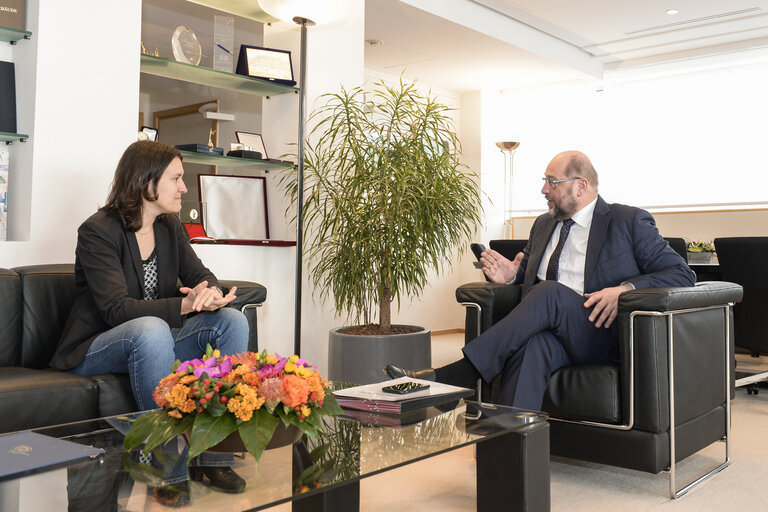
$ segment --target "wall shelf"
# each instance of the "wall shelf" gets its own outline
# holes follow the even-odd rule
[[[239,75],[204,67],[196,66],[164,58],[141,54],[141,72],[158,76],[249,94],[261,96],[279,95],[299,91],[295,87],[279,84],[266,80]]]
[[[289,162],[263,160],[235,157],[186,151],[180,151],[183,157],[183,161],[187,163],[191,163],[209,165],[216,165],[234,168],[247,169],[279,170],[292,167],[294,165]]]
[[[22,39],[28,39],[31,37],[32,33],[28,31],[11,28],[10,27],[0,26],[0,41],[4,41],[13,44],[18,41]]]
[[[0,142],[11,143],[17,141],[25,142],[29,137],[29,135],[16,133],[0,132]]]

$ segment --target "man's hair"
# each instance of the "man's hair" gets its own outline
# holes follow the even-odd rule
[[[181,155],[175,148],[161,142],[145,141],[137,141],[130,145],[123,154],[117,166],[106,204],[99,209],[119,212],[125,220],[127,230],[132,231],[140,230],[142,223],[142,211],[143,199],[150,201],[157,200],[156,188],[159,181],[165,170],[175,158],[183,159]],[[150,185],[155,191],[154,195],[150,190]]]
[[[565,169],[565,173],[567,177],[579,176],[587,179],[596,190],[598,186],[598,176],[590,160],[584,155],[578,154],[573,156],[572,156]]]

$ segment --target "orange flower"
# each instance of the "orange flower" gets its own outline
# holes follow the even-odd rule
[[[174,386],[170,391],[166,393],[165,397],[168,401],[170,407],[180,408],[188,399],[189,394],[191,390],[189,387],[179,383]]]
[[[320,401],[324,400],[325,396],[325,392],[321,378],[318,373],[314,373],[310,377],[306,379],[309,386],[310,393],[315,393],[315,401]]]
[[[310,387],[306,380],[303,379],[294,375],[286,375],[283,379],[285,394],[282,401],[288,407],[295,407],[307,402],[310,389]]]
[[[169,417],[170,416],[179,419],[183,418],[182,417],[182,414],[177,410],[173,409],[167,413]]]
[[[197,380],[196,376],[192,374],[183,377],[178,381],[182,384],[188,384]]]
[[[236,389],[237,393],[234,397],[227,401],[227,409],[231,412],[239,419],[243,421],[249,421],[252,417],[253,411],[260,408],[264,404],[264,399],[259,397],[254,389],[242,384],[237,384]]]

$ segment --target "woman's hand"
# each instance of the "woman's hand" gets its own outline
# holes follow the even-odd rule
[[[236,298],[235,293],[237,287],[233,286],[227,295],[223,295],[217,288],[208,288],[208,281],[203,281],[193,288],[185,287],[180,288],[180,292],[186,296],[182,299],[181,314],[187,314],[196,311],[214,311],[230,303]]]

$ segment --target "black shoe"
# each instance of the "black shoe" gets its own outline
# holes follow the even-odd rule
[[[197,466],[189,468],[191,479],[208,485],[211,489],[219,492],[236,494],[245,492],[246,483],[231,467],[200,467]],[[205,482],[205,477],[207,477],[208,483]]]
[[[185,506],[190,503],[189,481],[183,481],[177,483],[159,487],[150,487],[152,495],[157,502],[167,507],[177,508]]]
[[[430,381],[435,381],[435,371],[431,368],[420,370],[409,370],[403,369],[389,363],[382,371],[391,379],[394,379],[402,377],[406,377]]]

